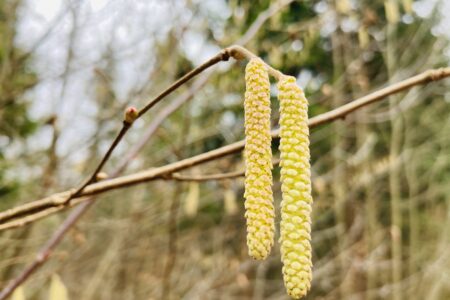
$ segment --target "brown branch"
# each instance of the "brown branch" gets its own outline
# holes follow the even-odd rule
[[[169,95],[185,83],[197,75],[201,73],[210,67],[222,61],[228,61],[230,57],[232,57],[238,60],[246,58],[246,59],[250,59],[258,57],[245,48],[238,45],[234,45],[224,49],[206,62],[186,74],[171,85],[153,99],[144,107],[138,112],[136,116],[129,120],[125,120],[121,129],[108,150],[97,167],[88,180],[66,199],[65,204],[69,204],[72,199],[80,196],[86,187],[91,184],[97,182],[97,175],[102,169],[119,143],[126,134],[134,121],[139,118],[164,98]],[[268,65],[267,66],[270,74],[272,74],[275,78],[280,79],[283,74],[277,70]]]
[[[129,122],[125,120],[122,127],[120,131],[109,148],[91,176],[86,182],[73,193],[68,197],[64,204],[65,205],[69,204],[71,199],[75,198],[81,195],[84,189],[89,185],[98,181],[98,175],[101,171],[104,166],[111,156],[116,147],[120,142],[123,138],[131,126],[133,121]]]
[[[57,246],[65,234],[89,208],[93,203],[95,199],[85,199],[83,197],[70,201],[64,201],[64,208],[70,205],[74,205],[84,200],[86,201],[75,211],[69,216],[53,235],[49,242],[41,249],[36,260],[27,268],[14,280],[4,289],[0,293],[0,300],[7,297],[22,283],[41,265],[45,262],[51,253],[53,248]],[[265,11],[261,13],[242,38],[235,43],[238,45],[244,45],[256,34],[259,29],[268,19],[274,15],[281,9],[291,3],[294,0],[281,0],[278,2],[274,3]],[[134,148],[131,156],[125,157],[113,173],[113,178],[121,173],[128,163],[143,147],[146,140],[149,140],[155,130],[151,129],[141,144]],[[26,216],[21,225],[30,223],[53,213],[53,210],[60,210],[61,206],[42,211],[30,216]],[[94,172],[90,181],[97,181],[97,176],[108,159],[117,144],[113,143],[103,160]],[[189,99],[193,93],[205,83],[209,77],[204,73],[204,79],[199,81],[184,99]],[[159,100],[154,100],[144,109],[147,111],[165,96],[160,96]],[[172,109],[174,111],[183,103],[188,100],[181,99]],[[86,186],[82,186],[75,194],[81,193]],[[126,132],[122,134],[118,133],[120,137],[116,139],[118,143]],[[157,126],[163,121],[151,123]],[[68,200],[72,198],[74,194],[70,192]],[[171,114],[172,111],[168,108],[167,115]],[[191,72],[192,77],[197,75]],[[186,83],[189,79],[184,77]],[[144,113],[142,110],[138,117]],[[171,92],[167,92],[167,95]]]
[[[325,123],[344,117],[348,114],[362,107],[378,101],[386,97],[418,85],[426,84],[430,82],[440,80],[450,76],[450,67],[445,67],[447,68],[431,69],[394,84],[388,86],[382,89],[362,97],[336,109],[320,115],[314,118],[314,122],[318,125]]]
[[[166,118],[178,109],[182,105],[191,99],[196,92],[206,84],[211,74],[208,72],[204,72],[193,84],[187,91],[178,97],[166,107],[157,114],[152,121],[143,135],[139,139],[138,143],[134,144],[129,152],[119,165],[118,168],[121,172],[126,169],[128,162],[137,156],[137,155],[147,143],[156,131],[156,130]],[[256,19],[243,36],[236,41],[234,45],[244,46],[257,34],[259,30],[265,23],[268,20],[276,14],[282,9],[294,1],[292,0],[281,0],[271,4],[268,9],[260,13]]]
[[[235,153],[243,149],[244,145],[244,140],[183,160],[161,167],[155,168],[129,175],[112,179],[87,186],[85,190],[80,196],[84,196],[97,194],[105,192],[109,190],[134,185],[140,183],[164,178],[173,173],[203,163],[223,157],[230,154]],[[387,87],[363,97],[323,114],[317,116],[310,119],[308,123],[311,128],[342,118],[351,113],[363,107],[383,99],[388,96],[421,84],[425,84],[432,81],[436,81],[450,76],[450,68],[430,70]],[[61,195],[69,192],[63,192],[0,213],[0,223],[7,219],[11,219],[20,212],[29,210],[30,207],[36,209],[43,207],[45,209],[60,205],[59,199]],[[278,138],[278,130],[274,130],[271,135],[275,138]],[[0,227],[0,230],[7,229],[11,227]],[[87,198],[82,199],[77,203],[86,201]],[[55,212],[64,209],[64,207],[60,207]],[[8,223],[0,225],[3,226]]]
[[[68,216],[68,217],[52,236],[48,242],[43,246],[36,256],[35,260],[17,277],[8,284],[0,293],[0,299],[4,300],[14,292],[14,290],[29,278],[48,258],[51,254],[54,247],[61,241],[65,234],[78,220],[83,214],[95,201],[88,201],[77,207],[75,211]]]
[[[162,110],[157,113],[154,117],[149,125],[143,135],[139,137],[139,141],[135,144],[132,147],[124,158],[117,166],[120,173],[124,171],[128,165],[128,163],[138,155],[138,154],[149,141],[164,120],[170,115],[174,112],[183,104],[193,97],[196,91],[203,87],[207,82],[210,76],[210,72],[204,72],[193,84],[186,92],[182,94],[173,101]]]
[[[69,195],[62,203],[68,206],[72,200],[80,196],[97,193],[84,193],[86,189],[97,181],[97,175],[108,160],[115,148],[125,135],[134,120],[141,116],[152,107],[183,84],[208,68],[222,60],[225,61],[232,57],[236,59],[251,59],[257,57],[248,50],[238,45],[235,45],[223,50],[205,63],[190,72],[181,78],[148,103],[149,104],[139,111],[136,118],[128,122],[124,122],[122,129],[119,133],[96,169],[88,180],[79,188],[74,192],[67,195]],[[9,225],[5,223],[13,219],[51,207],[58,206],[60,211],[64,206],[58,201],[55,205],[53,196],[41,200],[8,210],[0,214],[0,230],[5,229],[13,228],[22,223],[21,221],[16,222]],[[268,66],[269,72],[275,77],[279,79],[282,73]],[[27,224],[34,220],[28,217],[24,224]],[[123,167],[122,163],[115,173],[119,173]],[[41,214],[35,219],[39,219],[46,214]]]
[[[243,49],[236,50],[232,47],[229,49],[225,49],[203,64],[183,76],[153,99],[144,107],[139,111],[138,111],[136,116],[129,120],[125,120],[121,129],[108,150],[95,170],[87,181],[72,194],[67,199],[64,203],[69,204],[72,199],[80,196],[86,187],[91,184],[97,182],[97,175],[109,159],[114,150],[128,131],[134,121],[139,118],[155,105],[182,85],[208,68],[222,61],[227,61],[230,56],[237,56],[236,55],[231,55],[231,52],[239,53]]]
[[[126,114],[122,129],[114,140],[107,152],[94,172],[91,176],[89,180],[73,193],[69,193],[69,196],[64,200],[63,205],[56,207],[51,207],[55,212],[68,206],[73,198],[84,195],[86,190],[97,181],[97,175],[108,160],[116,147],[125,135],[133,122],[140,117],[151,108],[182,85],[208,68],[221,61],[227,61],[231,56],[237,60],[256,57],[251,52],[240,46],[233,46],[224,49],[215,56],[200,66],[196,68],[178,80],[161,93],[135,115],[131,116]],[[0,293],[0,300],[4,300],[21,284],[48,259],[53,249],[61,241],[65,234],[91,206],[94,202],[94,198],[87,198],[83,204],[67,217],[50,239],[38,253],[36,260],[30,265],[16,278],[9,283]],[[40,218],[50,214],[49,211],[38,211],[36,216],[27,216],[29,223],[34,218]],[[274,77],[280,76],[280,72],[275,70],[268,66],[269,71]],[[117,168],[114,173],[114,176],[118,175],[121,169]],[[6,229],[8,224],[2,224]]]
[[[236,171],[232,172],[216,174],[204,175],[185,175],[177,173],[170,174],[167,176],[163,178],[167,180],[186,181],[195,181],[199,182],[217,180],[221,180],[233,178],[241,177],[245,175],[245,170],[239,170],[241,171]]]
[[[163,179],[169,180],[184,181],[194,181],[199,182],[217,180],[222,180],[241,177],[245,175],[245,170],[239,170],[241,171],[236,171],[232,172],[215,174],[203,175],[188,175],[176,173],[169,174],[168,176],[164,176]],[[274,160],[272,161],[273,166],[277,166],[280,162],[279,158]]]

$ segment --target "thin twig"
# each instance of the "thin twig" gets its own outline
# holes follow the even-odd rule
[[[152,107],[183,84],[211,66],[221,61],[226,61],[231,57],[232,57],[238,60],[243,59],[251,59],[256,57],[253,53],[243,47],[236,45],[224,49],[205,63],[188,73],[166,89],[160,94],[150,101],[148,105],[141,109],[137,114],[136,118],[129,122],[124,122],[121,130],[95,170],[87,181],[80,187],[68,196],[63,202],[67,207],[73,199],[86,194],[83,191],[89,186],[97,181],[97,175],[101,170],[110,157],[115,148],[125,135],[134,120],[135,120],[141,116]],[[47,209],[48,206],[52,207],[55,206],[52,199],[43,200],[44,201],[33,204],[28,204],[0,213],[0,224],[12,219],[33,213],[42,209]],[[279,79],[283,74],[267,65],[269,71],[275,78]],[[15,223],[13,227],[3,224],[0,229],[5,229],[17,227],[16,224],[23,224],[20,221]],[[121,164],[117,172],[120,172],[123,168],[123,164]],[[56,205],[61,206],[61,203],[57,203]],[[30,217],[28,221],[33,220]],[[60,209],[65,208],[60,206]]]
[[[165,90],[148,103],[145,107],[140,110],[138,114],[138,117],[142,116],[145,113],[151,108],[182,85],[194,77],[210,67],[222,61],[228,61],[230,57],[230,53],[227,48],[226,48],[203,64],[186,74],[175,82]]]
[[[231,56],[237,60],[246,58],[249,59],[257,58],[257,56],[243,47],[238,45],[234,45],[224,49],[206,62],[186,74],[171,85],[148,103],[147,105],[137,112],[137,116],[130,121],[124,121],[122,128],[114,140],[110,147],[89,179],[72,194],[67,199],[65,203],[69,203],[74,198],[82,194],[83,190],[90,184],[97,182],[97,175],[102,169],[119,143],[126,134],[134,121],[139,118],[163,99],[191,79],[204,71],[210,67],[222,61],[228,61]],[[280,80],[282,73],[266,64],[270,73],[276,78]]]
[[[199,89],[203,87],[207,82],[211,75],[210,72],[204,72],[193,84],[187,91],[178,97],[154,117],[144,133],[139,139],[138,143],[134,144],[125,158],[119,163],[118,168],[121,172],[125,170],[131,160],[137,156],[137,155],[147,143],[156,131],[156,130],[166,118],[178,109],[182,105],[191,99]],[[293,2],[293,0],[280,0],[271,4],[265,11],[261,12],[252,24],[247,30],[244,35],[235,42],[235,45],[244,46],[251,41],[251,40],[258,32],[265,23],[268,20],[279,12],[279,11]]]
[[[175,173],[171,174],[166,177],[163,178],[167,180],[186,181],[194,181],[199,182],[217,180],[221,180],[233,178],[241,177],[245,175],[245,170],[240,170],[238,171],[230,172],[217,174],[205,175],[185,175],[177,173]]]
[[[192,181],[199,182],[217,180],[222,180],[241,177],[245,175],[245,170],[241,170],[237,171],[217,174],[201,175],[188,175],[176,173],[169,174],[169,175],[164,177],[163,179],[169,180],[184,181]],[[280,161],[281,160],[277,159],[272,162],[273,166],[277,166],[280,162]]]
[[[137,184],[143,182],[149,181],[174,172],[242,150],[245,141],[240,141],[224,147],[195,156],[163,167],[152,169],[134,174],[97,183],[87,186],[81,195],[90,195],[121,187]],[[385,88],[349,103],[336,109],[310,119],[308,123],[311,128],[342,118],[360,108],[380,100],[388,96],[402,91],[417,85],[424,84],[450,76],[450,68],[441,68],[443,69],[430,70]],[[4,299],[8,296],[34,272],[39,266],[43,264],[50,255],[55,245],[57,245],[64,235],[71,227],[94,202],[87,199],[82,205],[77,208],[61,226],[48,242],[41,250],[33,263],[29,266],[16,278],[1,291],[0,296],[0,300]],[[278,129],[272,132],[273,137],[278,137]]]
[[[116,147],[118,145],[125,135],[130,128],[132,124],[128,122],[124,121],[121,129],[106,153],[97,167],[89,179],[68,198],[65,203],[67,203],[72,199],[77,197],[80,196],[84,189],[89,185],[98,181],[97,176],[111,156],[111,155]]]
[[[244,141],[242,140],[223,147],[183,160],[161,167],[155,168],[129,175],[112,179],[87,186],[86,189],[80,196],[92,195],[102,193],[109,190],[128,186],[161,178],[175,172],[231,154],[242,150],[244,146]],[[330,111],[311,118],[308,123],[311,128],[337,120],[363,107],[381,100],[388,96],[421,84],[425,84],[432,81],[436,81],[450,76],[450,68],[430,70],[392,85],[353,101],[347,104]],[[5,211],[0,214],[0,223],[4,222],[5,219],[9,219],[32,207],[36,210],[40,207],[46,208],[60,205],[57,200],[60,195],[67,192],[63,192]],[[275,138],[278,138],[278,130],[274,130],[271,135]],[[0,227],[1,231],[10,227]],[[82,202],[86,201],[86,197],[80,201]],[[60,207],[58,211],[65,207]]]
[[[315,123],[318,125],[332,121],[341,118],[354,111],[362,107],[378,101],[386,97],[418,85],[426,84],[430,82],[440,80],[450,76],[450,67],[445,67],[447,68],[431,69],[394,84],[388,86],[382,89],[362,97],[336,109],[320,115],[314,118]]]
[[[138,112],[136,117],[130,122],[124,121],[122,128],[119,133],[102,159],[100,163],[87,181],[72,194],[70,196],[66,201],[67,205],[71,199],[75,198],[80,195],[87,186],[97,181],[97,174],[101,171],[103,167],[109,159],[114,150],[128,131],[132,124],[132,122],[139,118],[155,105],[178,88],[185,83],[194,77],[208,68],[216,64],[221,61],[226,61],[230,58],[230,53],[225,49],[203,64],[183,76],[157,96]]]
[[[51,254],[54,247],[61,241],[65,234],[77,221],[83,214],[94,202],[92,201],[88,201],[77,207],[73,213],[71,213],[61,226],[57,230],[52,236],[48,242],[44,245],[38,253],[34,261],[21,273],[4,288],[0,293],[0,299],[3,300],[12,294],[17,287],[27,280],[27,278],[31,276],[48,258]]]
[[[52,236],[48,243],[41,249],[35,261],[4,289],[0,293],[0,300],[4,299],[10,295],[21,284],[41,265],[47,260],[53,250],[59,243],[67,232],[90,207],[94,203],[94,199],[89,198],[63,222],[58,229]],[[283,7],[291,3],[292,0],[281,1],[274,3],[265,11],[260,15],[241,39],[237,41],[238,45],[246,44],[265,22],[267,20]],[[123,134],[119,134],[120,138],[116,138],[117,143],[112,145],[97,169],[93,174],[94,179],[88,181],[97,181],[97,175],[110,156],[115,147],[122,138],[130,126],[123,126],[128,128],[124,130]],[[137,117],[139,117],[164,97],[160,95],[158,100],[151,101],[149,105],[143,109]],[[49,215],[54,212],[47,210],[28,217],[36,219]],[[126,163],[118,166],[113,173],[113,177],[118,176],[125,167]],[[82,197],[72,201],[64,201],[64,208],[77,202],[81,202],[84,198]],[[74,194],[81,193],[86,186],[84,186]],[[125,157],[123,161],[128,162],[132,157]],[[136,154],[144,146],[136,147]],[[69,192],[69,199],[73,198],[73,193]],[[191,78],[183,77],[185,81],[183,83]],[[147,140],[148,140],[153,133],[149,133]],[[197,74],[191,72],[192,77]],[[176,86],[171,88],[175,90]],[[183,84],[178,81],[179,85]],[[205,83],[207,78],[205,75]],[[226,57],[222,56],[223,60]],[[170,91],[165,94],[170,94]]]
[[[71,200],[85,194],[85,190],[97,182],[97,175],[108,160],[116,147],[123,138],[133,122],[155,105],[182,85],[205,70],[221,61],[227,61],[231,56],[237,60],[245,58],[254,57],[254,54],[242,47],[238,46],[232,46],[229,48],[224,49],[215,56],[200,66],[196,68],[178,80],[151,101],[134,116],[126,115],[122,128],[105,155],[91,176],[89,180],[73,193],[69,192],[69,196],[64,200],[63,205],[56,207],[51,207],[52,212],[60,210],[70,205]],[[21,284],[26,281],[28,277],[46,261],[50,255],[54,247],[61,241],[65,234],[91,206],[94,202],[94,198],[87,198],[85,202],[76,209],[60,226],[50,239],[38,253],[36,260],[30,265],[16,278],[9,283],[0,293],[0,300],[4,300]],[[38,211],[34,218],[49,215],[47,211]],[[114,170],[114,176],[118,175],[120,169]],[[27,216],[29,222],[34,216]],[[3,224],[4,229],[9,228],[7,224]],[[269,72],[273,73],[269,68]]]
[[[206,84],[208,80],[211,75],[210,72],[204,72],[202,76],[198,78],[188,90],[182,94],[173,101],[162,110],[157,113],[151,121],[146,130],[135,144],[131,148],[127,154],[117,166],[120,173],[124,171],[127,167],[130,161],[135,158],[138,154],[149,141],[164,120],[170,115],[174,112],[183,104],[193,97],[196,92]]]

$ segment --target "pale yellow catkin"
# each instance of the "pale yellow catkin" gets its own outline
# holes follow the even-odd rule
[[[274,242],[274,219],[275,215],[273,202],[272,183],[272,160],[270,126],[270,85],[267,67],[262,60],[256,58],[250,60],[246,67],[245,75],[246,87],[244,106],[245,116],[245,133],[246,139],[244,153],[246,167],[245,182],[245,215],[247,223],[247,243],[250,257],[260,260],[265,259],[269,254]]]
[[[308,103],[302,90],[297,86],[295,77],[285,76],[278,83],[280,110],[280,157],[282,192],[281,213],[280,236],[283,279],[288,293],[293,299],[299,299],[307,294],[310,288],[312,277],[311,230],[311,216],[312,204],[310,172],[309,132],[308,123]]]

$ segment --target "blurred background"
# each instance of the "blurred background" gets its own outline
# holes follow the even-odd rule
[[[368,0],[275,1],[201,0],[144,1],[106,0],[1,0],[0,5],[0,205],[1,211],[79,185],[93,170],[120,128],[124,109],[130,105],[142,107],[169,84],[228,45],[238,43],[253,51],[274,67],[297,78],[310,101],[310,116],[318,115],[385,86],[432,68],[446,67],[449,61],[450,1]],[[315,278],[308,299],[450,299],[450,83],[449,79],[410,89],[349,115],[346,119],[315,128],[311,133],[311,147],[314,203],[312,240]],[[243,178],[203,182],[156,181],[100,195],[92,210],[71,230],[48,263],[22,286],[27,299],[48,299],[51,276],[58,275],[70,299],[288,299],[283,285],[278,242],[267,261],[255,262],[247,255],[243,197]],[[124,174],[160,166],[243,139],[244,63],[228,62],[215,66],[164,100],[135,124],[104,170],[110,172],[134,152],[136,156],[124,165]],[[21,271],[66,216],[67,211],[24,227],[0,233],[0,288]],[[188,170],[185,174],[214,174],[244,169],[240,153]],[[281,199],[278,168],[274,168],[274,193],[277,208]],[[278,106],[273,88],[273,128],[277,128]],[[279,156],[275,140],[273,156]]]

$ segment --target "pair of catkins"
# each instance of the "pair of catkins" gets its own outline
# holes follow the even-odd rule
[[[282,268],[284,283],[288,293],[294,300],[305,296],[310,288],[312,276],[311,243],[311,213],[312,205],[310,171],[310,165],[308,115],[308,103],[302,90],[297,86],[295,77],[282,75],[279,79],[277,86],[279,91],[278,96],[280,104],[280,154],[282,202],[281,207],[280,237]],[[246,88],[244,105],[245,113],[245,130],[246,140],[244,154],[246,167],[245,180],[245,215],[247,223],[247,243],[250,256],[258,260],[264,260],[269,254],[274,242],[275,222],[275,215],[272,188],[272,160],[270,122],[270,87],[268,67],[260,58],[252,58],[247,65],[245,73]]]

